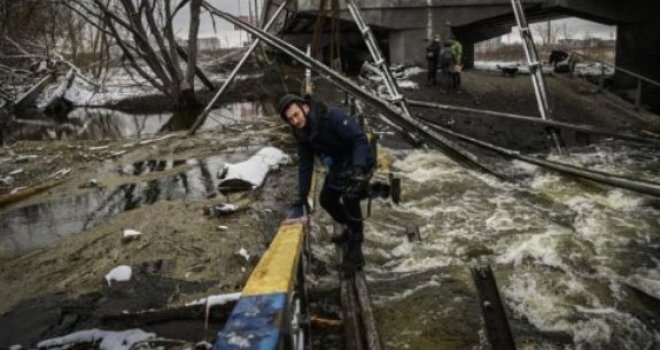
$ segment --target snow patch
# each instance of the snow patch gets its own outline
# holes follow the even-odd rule
[[[90,343],[98,343],[99,350],[127,350],[132,348],[134,344],[155,338],[155,333],[147,333],[139,329],[134,329],[122,331],[107,331],[96,329],[92,329],[75,332],[65,336],[50,339],[42,341],[37,344],[37,348],[50,348],[59,347],[63,349],[71,347],[71,344]]]

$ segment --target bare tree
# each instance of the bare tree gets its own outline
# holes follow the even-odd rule
[[[551,21],[546,21],[545,26],[538,24],[533,27],[533,33],[535,37],[541,38],[541,42],[544,47],[548,47],[556,42],[561,29],[560,27],[553,27]]]
[[[183,109],[200,106],[194,94],[194,81],[197,53],[197,37],[201,0],[63,0],[64,4],[117,45],[122,53],[122,60],[128,62],[131,69],[156,88],[175,102],[176,107]],[[180,48],[173,31],[173,20],[177,13],[186,5],[190,5],[191,16],[187,46],[187,68],[182,71],[178,50]]]

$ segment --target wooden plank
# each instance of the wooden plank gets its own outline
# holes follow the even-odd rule
[[[375,318],[373,313],[373,309],[364,273],[361,271],[354,276],[355,290],[361,312],[361,316],[367,350],[379,350],[383,349],[381,337],[378,331]]]
[[[295,274],[301,252],[303,240],[303,224],[282,225],[274,239],[256,267],[252,273],[243,291],[243,295],[247,296],[277,293],[287,293],[291,291],[296,276]]]

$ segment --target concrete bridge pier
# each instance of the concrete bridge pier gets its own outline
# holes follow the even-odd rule
[[[388,62],[393,63],[400,63],[404,64],[425,61],[425,49],[428,44],[426,37],[426,29],[407,29],[405,30],[390,31],[389,36],[389,58]]]
[[[660,23],[656,20],[649,20],[641,23],[627,24],[618,24],[617,33],[616,65],[656,81],[660,81]],[[660,113],[660,92],[660,87],[647,83],[642,83],[642,100],[643,104],[647,105],[656,113]],[[629,88],[631,89],[636,88],[637,80],[624,73],[619,72],[615,77],[615,83],[618,87]],[[655,4],[653,10],[649,9],[649,13],[660,13],[660,4]]]

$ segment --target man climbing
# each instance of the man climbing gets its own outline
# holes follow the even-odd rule
[[[454,35],[452,35],[450,40],[451,44],[451,49],[453,53],[454,57],[453,79],[454,85],[453,83],[455,89],[458,90],[461,84],[461,74],[463,66],[462,62],[463,50],[462,44],[458,41]]]
[[[346,247],[341,268],[346,274],[358,270],[365,264],[362,251],[363,233],[363,222],[360,202],[368,188],[369,175],[372,171],[375,164],[373,152],[364,132],[356,119],[336,108],[329,108],[322,102],[313,100],[308,96],[302,97],[291,94],[287,94],[279,99],[278,108],[281,118],[291,126],[296,139],[299,159],[298,184],[298,206],[306,206],[311,184],[315,154],[319,156],[329,168],[319,199],[320,204],[334,220],[346,227],[341,236],[331,239],[336,243],[346,243]]]
[[[427,85],[436,85],[436,77],[438,65],[438,61],[440,53],[440,38],[436,37],[426,48],[426,55],[428,66]]]

